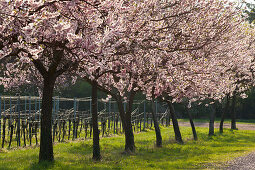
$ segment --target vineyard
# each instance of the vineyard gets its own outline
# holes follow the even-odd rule
[[[41,109],[41,98],[32,96],[1,96],[0,105],[0,130],[1,148],[16,146],[38,145],[39,141]],[[74,140],[78,138],[92,138],[92,133],[91,100],[90,98],[73,98],[75,99],[54,97],[53,100],[53,111],[52,122],[53,142],[62,142],[66,140]],[[112,100],[107,102],[103,100],[98,100],[98,109],[100,110],[98,113],[100,134],[102,137],[111,135],[112,134],[118,134],[123,132],[122,122],[117,109],[116,102]],[[144,100],[140,101],[136,100],[134,104],[134,108],[132,114],[132,120],[133,130],[137,132],[153,127],[153,122],[151,113],[147,112],[146,107],[148,111],[150,106],[149,101]],[[168,109],[163,105],[156,103],[156,116],[160,123],[164,125],[170,125],[170,117],[168,113]],[[126,108],[126,103],[124,103],[124,108]]]

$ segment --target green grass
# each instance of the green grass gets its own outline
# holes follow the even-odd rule
[[[135,134],[136,150],[136,154],[128,155],[123,154],[124,140],[124,136],[117,136],[109,138],[102,138],[100,142],[103,159],[99,162],[93,162],[91,158],[92,156],[92,140],[82,140],[66,143],[59,143],[54,145],[54,149],[55,159],[54,163],[49,163],[45,162],[38,165],[38,159],[39,147],[15,149],[8,150],[6,149],[0,151],[0,169],[73,169],[184,169],[212,167],[209,165],[216,165],[221,166],[223,162],[230,160],[234,158],[245,154],[251,151],[255,150],[255,131],[245,131],[243,130],[233,131],[225,129],[223,134],[216,133],[216,135],[212,137],[208,137],[208,128],[197,128],[199,140],[197,141],[193,141],[190,127],[181,127],[181,131],[185,142],[185,144],[181,145],[174,142],[172,127],[166,128],[162,128],[163,144],[163,148],[155,148],[155,134],[152,130],[145,132]]]
[[[238,124],[255,124],[255,119],[237,119],[236,122]],[[209,119],[193,119],[194,122],[200,122],[204,123],[209,122]],[[187,122],[189,122],[189,119],[178,119],[178,121]],[[224,123],[231,123],[231,119],[226,119],[225,118]],[[216,118],[215,121],[216,123],[220,123],[220,118]]]

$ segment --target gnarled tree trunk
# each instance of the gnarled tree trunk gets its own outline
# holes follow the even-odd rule
[[[135,150],[134,136],[132,127],[131,118],[131,112],[127,112],[126,115],[126,117],[125,124],[123,124],[123,126],[125,125],[124,129],[125,129],[125,151],[129,153],[130,152],[134,152]]]
[[[129,96],[128,106],[126,111],[125,122],[125,132],[126,140],[125,151],[128,152],[135,152],[135,148],[134,137],[132,125],[132,117],[131,112],[132,114],[132,108],[134,100],[135,92],[132,90],[131,89]]]
[[[231,116],[231,129],[236,130],[237,129],[236,124],[236,113],[235,109],[236,101],[236,93],[235,90],[232,98],[231,112],[230,110]]]
[[[226,102],[224,110],[221,116],[221,120],[219,129],[220,133],[223,133],[223,127],[225,116],[227,113],[229,109],[229,102],[230,104],[229,93],[226,97]]]
[[[99,139],[99,132],[98,125],[97,102],[97,84],[96,82],[92,82],[92,118],[93,134],[93,160],[100,160],[101,158],[100,150]]]
[[[155,105],[154,100],[151,101],[152,109],[152,116],[154,124],[155,131],[156,135],[156,146],[158,147],[162,147],[162,138],[161,133],[158,122],[156,118],[155,111]]]
[[[129,100],[128,107],[126,113],[124,109],[123,103],[120,97],[116,99],[117,101],[118,107],[120,114],[121,119],[124,132],[125,136],[125,150],[127,153],[134,152],[135,150],[134,136],[133,131],[131,120],[131,114],[132,110],[133,98],[131,95]]]
[[[182,139],[181,132],[180,132],[178,123],[177,118],[175,114],[174,108],[171,102],[167,102],[168,106],[170,110],[170,115],[172,120],[175,136],[175,138],[178,143],[182,144],[184,143]]]
[[[212,109],[212,110],[210,114],[209,129],[209,134],[208,135],[210,136],[214,135],[214,127],[215,113],[215,109]]]
[[[193,135],[194,140],[195,140],[199,139],[197,137],[196,129],[193,121],[192,116],[187,107],[185,107],[186,109],[186,111],[188,115],[190,123],[192,129]]]
[[[55,78],[53,76],[49,75],[48,76],[44,78],[43,95],[42,97],[41,124],[40,150],[39,155],[39,162],[44,161],[53,161],[54,159],[53,153],[52,134],[52,99],[54,86],[55,82]]]

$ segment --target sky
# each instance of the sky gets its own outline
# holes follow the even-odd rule
[[[247,0],[245,1],[250,3],[251,2],[255,3],[255,0]]]
[[[242,2],[243,0],[230,0],[228,1],[235,2]],[[244,0],[246,2],[251,3],[251,2],[255,3],[255,0]]]

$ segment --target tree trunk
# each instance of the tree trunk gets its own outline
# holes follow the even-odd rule
[[[223,126],[226,113],[227,114],[229,107],[229,102],[230,104],[229,100],[230,102],[229,97],[229,93],[226,97],[226,104],[223,112],[221,116],[221,120],[219,129],[220,133],[223,133]]]
[[[175,114],[174,108],[171,102],[167,102],[170,110],[170,114],[172,121],[173,126],[175,134],[175,138],[178,143],[182,144],[184,143],[182,139],[181,133],[180,132],[178,123],[177,118]]]
[[[99,139],[99,135],[98,122],[97,105],[97,84],[98,83],[94,82],[92,84],[92,118],[93,134],[93,160],[100,160],[101,158],[100,150]]]
[[[236,130],[237,129],[236,124],[236,113],[235,109],[236,101],[236,93],[235,91],[232,98],[231,113],[231,129]]]
[[[152,116],[154,124],[155,131],[156,135],[156,146],[158,147],[162,147],[162,138],[161,133],[158,122],[156,118],[155,111],[155,105],[154,100],[151,101],[152,107]]]
[[[193,134],[193,137],[196,142],[197,138],[198,140],[196,130],[192,117],[192,116],[189,111],[187,107],[186,106],[186,111],[188,115],[189,119]]]
[[[134,102],[133,101],[129,101],[129,107],[125,114],[123,103],[121,99],[120,98],[115,100],[117,100],[118,107],[120,114],[121,119],[123,128],[125,135],[125,151],[128,153],[132,152],[131,153],[135,151],[134,136],[132,127],[131,118],[131,112],[130,107],[133,107],[130,105]],[[132,100],[131,98],[130,100]]]
[[[215,111],[213,108],[210,114],[209,130],[209,136],[215,135],[214,134],[214,123],[215,115]]]
[[[134,136],[132,127],[131,118],[131,113],[127,113],[126,115],[125,126],[125,151],[129,153],[131,152],[131,153],[135,151]]]
[[[55,79],[51,77],[48,77],[44,79],[43,94],[42,100],[41,121],[40,147],[39,158],[39,162],[44,161],[53,161],[54,159],[53,153],[52,134],[52,101],[53,91],[54,87]]]
[[[125,121],[125,117],[126,117],[124,109],[123,102],[121,101],[122,100],[117,98],[116,100],[118,107],[118,108],[120,115],[121,121],[120,126],[122,122],[123,129],[125,132],[125,125],[124,127]],[[121,130],[121,127],[120,128]]]
[[[133,100],[134,96],[136,92],[132,91],[130,91],[129,102],[127,103],[129,103],[127,111],[124,110],[122,96],[111,91],[109,91],[99,86],[99,88],[103,91],[112,95],[115,99],[117,103],[120,115],[121,120],[120,125],[120,129],[123,128],[125,135],[125,151],[130,152],[134,152],[135,150],[134,139],[133,128],[132,130],[131,116]]]

